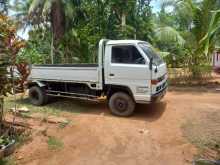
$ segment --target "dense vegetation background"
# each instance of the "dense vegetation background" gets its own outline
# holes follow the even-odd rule
[[[219,47],[220,39],[220,0],[161,0],[161,8],[158,13],[152,12],[151,2],[154,0],[1,0],[1,5],[0,10],[6,15],[10,15],[18,25],[19,29],[29,29],[29,37],[26,47],[19,52],[19,60],[31,63],[93,63],[97,61],[97,49],[98,41],[103,38],[114,39],[136,39],[148,41],[154,46],[167,62],[169,67],[184,67],[190,69],[194,75],[202,70],[206,70],[210,68],[213,51]]]

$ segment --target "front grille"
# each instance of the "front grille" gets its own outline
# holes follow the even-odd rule
[[[156,92],[158,92],[166,87],[166,82],[164,82],[164,83],[156,88]]]

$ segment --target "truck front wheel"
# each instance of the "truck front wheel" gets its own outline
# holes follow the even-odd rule
[[[130,96],[127,94],[123,92],[119,92],[115,93],[110,97],[109,102],[109,107],[111,111],[112,114],[123,117],[131,116],[133,113],[135,109],[135,103],[131,96]]]
[[[30,88],[29,91],[29,95],[30,101],[33,105],[40,106],[46,104],[48,100],[48,96],[46,95],[45,90],[37,86],[34,86]]]

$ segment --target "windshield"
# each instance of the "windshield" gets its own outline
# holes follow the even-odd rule
[[[152,58],[153,60],[153,64],[158,65],[162,64],[163,62],[162,58],[156,53],[156,52],[149,44],[145,43],[139,43],[139,45],[150,60]]]

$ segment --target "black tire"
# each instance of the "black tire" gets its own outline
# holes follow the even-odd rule
[[[110,109],[112,114],[118,116],[123,117],[127,117],[132,115],[135,109],[136,104],[133,99],[132,97],[127,94],[123,92],[118,92],[116,93],[115,93],[110,97],[109,102],[109,107]]]
[[[30,101],[33,105],[40,106],[46,104],[48,101],[48,96],[47,96],[45,91],[44,89],[37,86],[34,86],[30,88],[29,91],[29,95]]]

